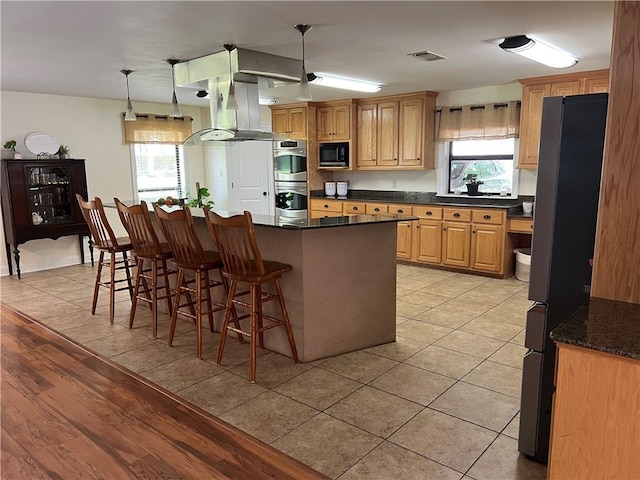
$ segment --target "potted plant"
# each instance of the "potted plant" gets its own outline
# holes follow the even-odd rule
[[[479,185],[483,184],[483,181],[477,179],[477,174],[469,173],[465,178],[466,185],[467,189],[468,196],[477,196],[482,194],[479,191]]]
[[[11,140],[4,143],[3,148],[2,154],[2,158],[9,159],[21,159],[22,157],[20,153],[15,150],[17,143],[15,140]]]
[[[57,154],[59,159],[65,159],[69,153],[70,152],[69,147],[64,145],[60,145],[58,151],[55,153]]]

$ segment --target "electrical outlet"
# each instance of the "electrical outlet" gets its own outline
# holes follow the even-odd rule
[[[395,179],[393,180],[391,180],[391,188],[396,188],[397,182]]]

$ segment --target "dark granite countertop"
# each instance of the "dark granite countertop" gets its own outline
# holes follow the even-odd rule
[[[640,304],[634,304],[597,298],[590,298],[587,304],[583,305],[567,320],[551,332],[551,337],[555,342],[567,344],[600,351],[619,356],[640,360]]]
[[[448,196],[439,196],[434,192],[385,191],[367,190],[349,190],[347,197],[326,197],[323,190],[315,190],[311,192],[311,198],[319,198],[351,201],[376,202],[425,205],[477,207],[482,208],[499,208],[508,210],[508,215],[522,213],[522,201],[533,197],[506,198],[502,198],[498,196],[484,196],[472,197],[464,195]]]
[[[533,214],[524,214],[521,207],[520,207],[519,211],[509,212],[508,213],[507,217],[510,218],[516,218],[516,219],[520,218],[525,219],[529,219],[533,220],[534,217]]]

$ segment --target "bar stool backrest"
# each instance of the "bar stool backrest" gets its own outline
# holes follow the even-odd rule
[[[86,201],[80,194],[76,194],[77,199],[83,216],[88,225],[96,247],[100,249],[107,249],[119,246],[118,241],[107,219],[103,204],[100,198],[98,197],[91,201]]]
[[[152,257],[162,252],[161,244],[156,234],[146,202],[142,200],[140,204],[128,206],[121,202],[118,198],[114,198],[122,224],[128,232],[133,248],[137,255],[145,257]]]
[[[155,213],[159,221],[164,235],[173,253],[175,262],[179,265],[192,265],[206,263],[206,257],[205,252],[198,237],[190,210],[186,205],[179,209],[169,212],[165,210],[156,203],[152,203]]]
[[[223,262],[223,271],[236,276],[259,275],[265,275],[265,270],[263,260],[258,247],[255,235],[255,230],[250,212],[245,210],[243,215],[237,215],[227,218],[218,215],[207,207],[204,207],[205,215],[209,231],[217,247]]]

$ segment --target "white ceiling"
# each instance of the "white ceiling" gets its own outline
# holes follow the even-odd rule
[[[306,23],[314,26],[305,36],[307,72],[320,71],[384,83],[381,95],[423,90],[446,91],[509,83],[522,78],[604,68],[609,66],[613,18],[613,2],[577,1],[512,1],[384,2],[350,1],[334,2],[312,1],[279,2],[155,1],[49,1],[39,2],[3,0],[0,4],[1,26],[1,90],[115,99],[126,98],[125,78],[119,71],[126,68],[136,71],[130,77],[131,97],[135,107],[136,101],[170,102],[171,68],[163,59],[172,58],[186,60],[220,51],[223,43],[233,43],[244,48],[301,59],[301,39],[293,24]],[[555,70],[497,48],[499,38],[530,33],[579,57],[579,64],[569,69]],[[312,85],[313,100],[327,100],[368,95]],[[186,105],[208,106],[208,100],[196,98],[194,89],[177,88],[179,102]],[[426,50],[446,56],[446,60],[426,63],[406,54]],[[279,103],[295,102],[296,86],[276,88]]]

